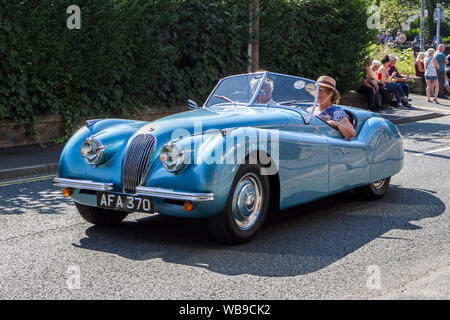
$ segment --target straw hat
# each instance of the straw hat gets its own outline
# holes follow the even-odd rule
[[[336,80],[328,76],[322,76],[318,78],[317,83],[321,84],[320,85],[320,86],[329,88],[333,90],[335,94],[332,100],[334,104],[338,104],[340,101],[341,97],[339,92],[336,88]]]

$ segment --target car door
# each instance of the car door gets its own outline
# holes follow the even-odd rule
[[[349,140],[344,138],[342,134],[336,129],[332,127],[319,118],[313,117],[311,125],[318,127],[318,132],[326,138],[329,146],[328,150],[329,154],[329,193],[335,193],[354,188],[368,183],[370,178],[370,169],[368,165],[367,145],[356,138]]]
[[[305,203],[324,196],[328,195],[328,182],[329,160],[328,142],[326,137],[317,133],[314,127],[309,125],[305,125],[300,115],[298,115],[298,119],[291,119],[289,126],[280,131],[279,136],[279,157],[280,193],[280,208],[282,209]]]

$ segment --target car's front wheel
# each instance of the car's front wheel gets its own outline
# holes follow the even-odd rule
[[[212,235],[220,242],[231,244],[238,244],[246,242],[252,239],[256,234],[263,224],[267,214],[269,206],[270,190],[269,179],[267,175],[261,175],[261,165],[246,165],[241,166],[237,173],[232,186],[225,208],[219,215],[209,218],[208,222]]]
[[[76,207],[81,216],[88,222],[98,226],[108,226],[120,224],[127,216],[129,214],[126,212],[113,210],[109,210],[95,207],[88,206],[75,202]]]
[[[366,200],[377,200],[383,197],[386,193],[388,191],[391,178],[389,177],[373,183],[367,186],[361,187],[357,189],[358,192],[360,196],[361,197]]]

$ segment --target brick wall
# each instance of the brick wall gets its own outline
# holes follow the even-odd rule
[[[6,120],[0,120],[0,148],[29,145],[38,143],[34,137],[30,135],[24,135],[22,127],[21,129],[15,124]],[[53,115],[51,116],[39,117],[37,121],[37,130],[40,136],[40,143],[46,143],[50,141],[65,136],[65,123],[60,115]],[[152,121],[172,114],[188,110],[186,106],[178,106],[170,109],[166,108],[162,108],[154,110],[147,110],[139,114],[133,119],[145,121]],[[94,120],[96,117],[92,117]]]

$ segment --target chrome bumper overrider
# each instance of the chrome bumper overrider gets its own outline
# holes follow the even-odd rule
[[[214,201],[214,193],[192,193],[182,192],[166,189],[150,187],[138,186],[136,189],[136,195],[142,195],[155,197],[160,198],[177,200],[202,202],[207,201]],[[108,191],[113,190],[113,183],[107,183],[97,182],[86,180],[80,180],[61,178],[55,177],[52,182],[54,186],[65,188],[71,188],[88,190],[101,191]]]

